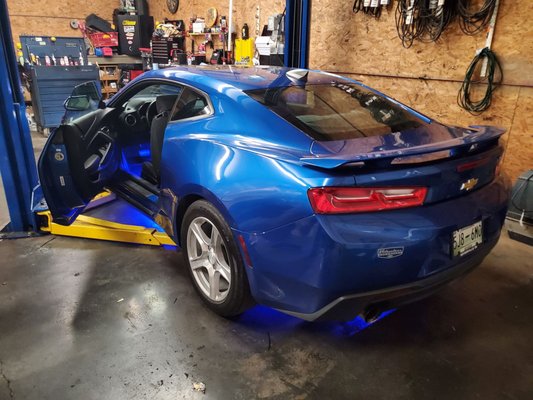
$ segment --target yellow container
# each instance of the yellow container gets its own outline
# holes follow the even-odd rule
[[[251,38],[247,39],[235,39],[235,64],[240,65],[253,65],[252,61],[254,54],[254,40]]]

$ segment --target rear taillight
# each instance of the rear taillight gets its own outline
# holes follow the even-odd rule
[[[385,188],[363,188],[341,187],[325,187],[323,188],[312,188],[308,190],[308,195],[313,209],[318,214],[356,213],[378,211],[412,207],[422,205],[427,193],[427,188],[423,187],[415,187],[407,188],[403,187]]]

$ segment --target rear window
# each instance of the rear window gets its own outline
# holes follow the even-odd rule
[[[398,105],[375,93],[367,90],[357,85],[347,85],[343,83],[333,83],[329,85],[315,85],[295,86],[246,91],[247,94],[316,140],[323,141],[342,140],[384,135],[426,125],[424,121]]]

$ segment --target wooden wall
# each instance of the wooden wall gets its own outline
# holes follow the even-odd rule
[[[239,32],[244,23],[247,23],[250,28],[250,35],[255,37],[255,19],[257,6],[260,6],[260,23],[261,27],[267,23],[268,16],[279,13],[282,13],[285,6],[285,0],[233,0],[233,15],[236,32]],[[216,7],[219,15],[229,16],[229,1],[215,2],[212,0],[199,0],[181,1],[179,9],[177,13],[173,15],[168,12],[165,0],[152,1],[150,3],[150,11],[155,19],[161,20],[166,17],[170,19],[183,19],[187,24],[189,19],[193,15],[202,16],[206,16],[208,8],[212,7]]]
[[[525,170],[533,168],[533,78],[533,26],[525,16],[533,16],[533,2],[529,0],[502,0],[494,37],[493,48],[501,61],[504,72],[504,85],[495,92],[492,107],[480,116],[472,116],[457,105],[456,97],[467,68],[475,54],[476,49],[484,47],[485,37],[483,33],[473,37],[464,35],[456,24],[447,31],[437,43],[416,43],[406,50],[397,36],[394,16],[395,0],[392,8],[378,20],[365,15],[352,13],[352,2],[340,2],[336,0],[313,1],[310,46],[310,67],[349,75],[370,85],[438,120],[456,125],[489,124],[505,127],[508,131],[505,137],[507,149],[503,167],[513,179]]]
[[[15,42],[19,42],[18,37],[24,34],[50,36],[81,36],[79,30],[75,30],[70,27],[70,21],[73,19],[83,19],[89,14],[94,13],[107,20],[111,21],[113,9],[117,7],[119,1],[99,0],[51,0],[40,3],[33,0],[7,0],[12,28],[13,38]]]
[[[79,36],[79,32],[70,28],[69,24],[71,19],[83,19],[89,14],[94,13],[111,22],[113,9],[118,7],[118,0],[50,0],[45,4],[37,6],[33,0],[8,0],[8,5],[14,38],[16,42],[20,34],[27,34],[49,36]],[[217,2],[210,0],[197,0],[181,1],[177,14],[169,14],[165,0],[149,0],[150,13],[157,20],[162,20],[166,17],[170,19],[182,19],[187,22],[192,15],[205,16],[208,8],[215,6],[219,15],[229,15],[229,1]],[[280,0],[264,1],[258,0],[234,0],[233,5],[234,22],[238,32],[245,22],[250,26],[250,33],[253,34],[255,30],[255,23],[256,7],[260,5],[260,12],[261,26],[267,23],[268,16],[277,13],[282,13],[286,1]]]
[[[35,6],[34,0],[8,0],[8,5],[12,27],[14,41],[18,43],[18,37],[23,34],[50,36],[80,36],[80,32],[69,27],[71,19],[84,19],[87,15],[94,13],[111,22],[113,10],[119,6],[119,0],[50,0],[44,5]],[[268,16],[283,12],[285,0],[233,0],[233,14],[235,30],[238,34],[245,21],[250,28],[250,36],[255,37],[255,20],[257,6],[260,6],[260,30],[267,22]],[[229,1],[215,2],[211,0],[195,0],[181,1],[177,14],[169,14],[166,4],[166,0],[149,0],[150,13],[156,21],[161,21],[166,17],[170,19],[182,19],[188,24],[189,18],[194,15],[206,17],[208,8],[215,6],[219,15],[229,16]]]
[[[445,33],[438,43],[416,43],[409,49],[403,48],[395,30],[394,6],[378,20],[351,11],[352,2],[340,2],[336,0],[312,1],[310,60],[310,67],[337,72],[352,76],[389,94],[401,101],[443,122],[462,125],[479,124],[491,124],[505,127],[509,131],[505,136],[507,150],[503,168],[515,179],[522,171],[533,168],[533,27],[524,16],[533,16],[533,2],[529,0],[502,0],[494,38],[493,49],[501,60],[504,71],[504,85],[495,92],[492,108],[476,118],[456,105],[456,96],[465,72],[477,49],[483,47],[486,35],[465,36],[456,25]],[[113,9],[119,4],[114,0],[51,0],[36,9],[32,0],[8,0],[15,42],[20,34],[71,36],[80,34],[68,26],[71,19],[81,19],[93,12],[110,21]],[[255,24],[256,6],[260,7],[260,26],[266,25],[268,16],[283,11],[285,0],[233,0],[234,24],[238,33],[245,21],[249,25],[251,36],[255,36]],[[149,0],[150,10],[156,21],[165,17],[187,21],[192,15],[205,16],[208,8],[216,5],[220,15],[228,15],[228,0],[216,4],[211,0],[182,0],[178,12],[172,16],[167,9],[165,0]]]

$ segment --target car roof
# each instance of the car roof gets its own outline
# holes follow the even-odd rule
[[[346,80],[346,78],[324,72],[307,70],[298,70],[285,67],[267,66],[248,67],[227,65],[207,65],[205,66],[180,66],[156,70],[143,74],[143,78],[164,78],[174,80],[197,87],[203,87],[203,89],[214,89],[220,91],[227,85],[244,91],[258,89],[265,89],[275,87],[283,87],[298,84],[298,80],[294,78],[290,79],[287,73],[291,71],[308,71],[306,78],[306,83],[314,84],[331,83],[332,80]]]
[[[208,93],[219,92],[231,97],[237,96],[243,91],[276,88],[305,84],[330,84],[334,82],[345,82],[345,84],[355,84],[386,98],[412,114],[429,122],[430,118],[357,80],[331,73],[315,70],[290,68],[281,66],[255,66],[251,67],[228,65],[207,65],[191,66],[185,65],[149,71],[134,80],[139,82],[148,79],[168,79],[194,87]],[[292,71],[297,76],[305,73],[304,79],[299,80],[293,76],[292,78],[287,75]]]

